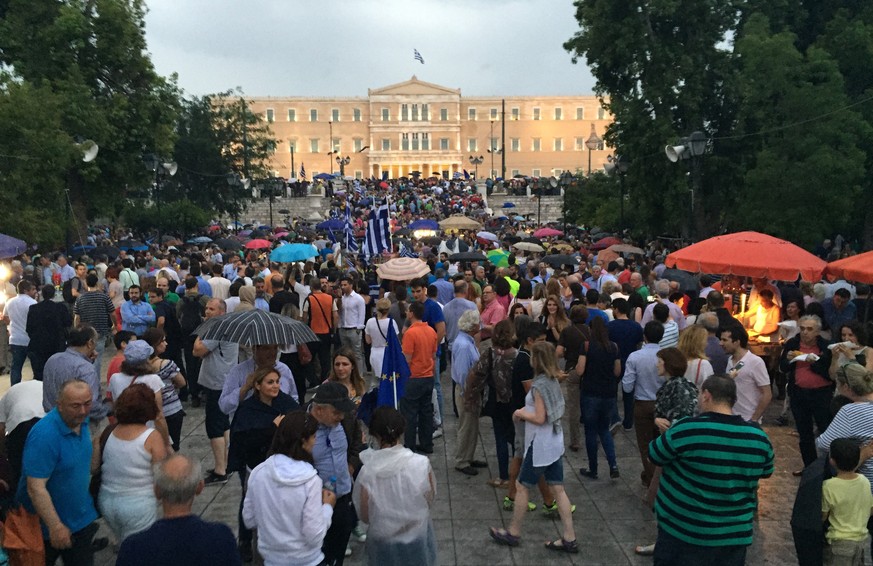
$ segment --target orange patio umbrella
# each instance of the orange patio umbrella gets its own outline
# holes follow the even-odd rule
[[[873,284],[873,251],[871,251],[835,261],[827,264],[825,272],[834,279],[845,279],[851,281],[870,284]]]
[[[826,262],[809,252],[789,242],[762,233],[747,231],[713,237],[679,250],[668,255],[665,261],[666,267],[675,267],[686,271],[716,274],[729,274],[752,277],[763,277],[774,280],[793,281],[799,278],[809,281],[819,281],[826,266]]]

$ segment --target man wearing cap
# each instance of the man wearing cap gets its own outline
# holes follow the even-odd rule
[[[319,423],[312,452],[315,468],[325,485],[333,484],[337,499],[330,527],[323,542],[322,550],[327,564],[342,566],[350,536],[356,522],[356,515],[352,501],[352,479],[361,466],[359,455],[363,447],[361,427],[356,417],[356,404],[349,399],[347,387],[337,382],[325,382],[317,388],[307,410]]]

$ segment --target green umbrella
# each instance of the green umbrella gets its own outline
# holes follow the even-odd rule
[[[498,267],[508,267],[508,253],[501,249],[495,249],[487,252],[487,256],[492,264]]]

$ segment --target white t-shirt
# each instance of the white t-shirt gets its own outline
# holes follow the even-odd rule
[[[41,381],[30,380],[20,382],[10,388],[0,401],[0,422],[5,424],[7,435],[11,432],[20,424],[35,418],[43,418],[46,413],[42,406],[43,396],[43,385]]]
[[[734,365],[732,357],[728,359],[727,369],[728,373],[742,362],[743,366],[739,371],[735,380],[737,391],[737,400],[733,408],[733,414],[741,416],[744,420],[751,421],[762,395],[760,386],[770,386],[770,380],[766,365],[763,359],[748,351],[738,363]]]
[[[163,382],[160,377],[155,374],[140,375],[135,378],[131,376],[124,373],[116,373],[111,376],[108,389],[111,394],[113,400],[117,399],[125,389],[133,383],[135,379],[135,383],[146,385],[155,392],[161,392],[163,386]]]
[[[37,304],[36,300],[25,294],[20,294],[7,301],[2,314],[10,319],[9,326],[9,344],[19,346],[28,346],[30,339],[26,331],[28,313],[30,306]]]

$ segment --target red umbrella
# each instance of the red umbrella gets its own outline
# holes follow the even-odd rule
[[[246,249],[266,249],[270,248],[273,244],[269,241],[264,239],[255,239],[246,243],[245,246]]]
[[[561,235],[564,233],[560,231],[552,228],[542,228],[534,232],[534,237],[539,238],[543,238]]]
[[[830,263],[826,266],[825,273],[835,279],[844,279],[857,282],[870,284],[873,283],[873,251],[848,257]]]
[[[383,181],[378,185],[383,189],[388,189],[389,187],[388,183],[384,181]]]
[[[599,240],[591,246],[591,250],[602,250],[608,248],[613,245],[622,244],[621,240],[615,237],[606,237]]]
[[[749,231],[713,237],[679,250],[668,255],[665,262],[668,267],[673,267],[694,273],[729,274],[752,277],[764,277],[775,280],[794,281],[799,277],[808,281],[819,281],[826,266],[826,262],[807,251],[789,242],[761,233]]]

